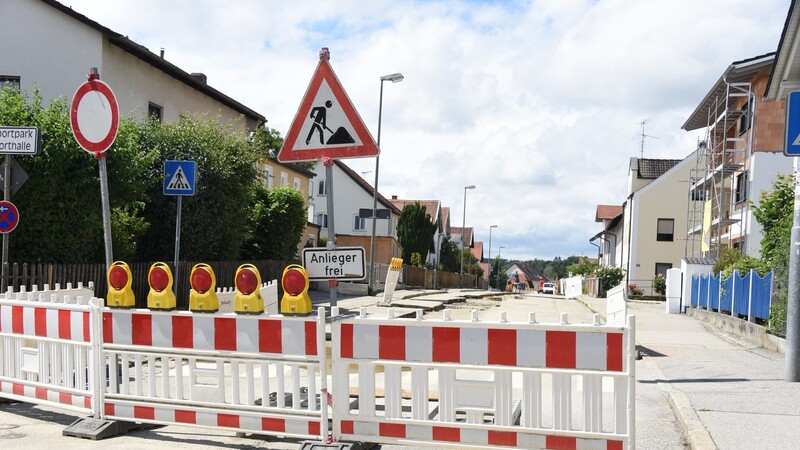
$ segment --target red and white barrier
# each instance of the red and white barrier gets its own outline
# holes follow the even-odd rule
[[[317,317],[252,316],[229,313],[196,313],[192,312],[106,309],[103,313],[102,363],[110,375],[111,381],[103,394],[103,418],[162,424],[184,424],[262,434],[326,439],[328,435],[328,407],[326,395],[327,375],[324,357],[325,315],[321,309]]]
[[[518,323],[507,322],[503,313],[499,322],[479,322],[475,313],[472,321],[443,320],[383,319],[368,318],[363,309],[361,317],[333,322],[333,345],[334,434],[338,439],[397,444],[463,448],[627,448],[633,446],[634,351],[633,323],[620,327],[589,325]],[[573,396],[581,399],[577,408]]]

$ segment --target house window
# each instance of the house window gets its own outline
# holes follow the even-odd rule
[[[318,213],[320,214],[317,214],[315,219],[315,223],[323,228],[327,229],[327,214],[322,213]]]
[[[748,196],[747,187],[747,183],[748,175],[747,170],[736,175],[736,179],[735,202],[738,204],[743,202],[747,200],[747,194]]]
[[[656,263],[655,266],[655,271],[654,275],[656,276],[660,275],[664,277],[666,277],[667,273],[667,270],[672,268],[673,267],[672,263]]]
[[[312,180],[309,180],[308,183],[308,187],[307,194],[309,197],[310,198],[313,194],[313,186],[314,184]]]
[[[264,170],[264,177],[266,186],[271,187],[272,187],[273,183],[273,171],[272,167],[268,166],[266,166]]]
[[[355,216],[354,217],[354,231],[366,231],[366,219],[362,218],[357,215]]]
[[[705,201],[706,199],[706,193],[705,189],[696,189],[691,191],[691,200],[694,201]]]
[[[318,196],[325,196],[326,194],[326,187],[325,180],[321,180],[319,181]]]
[[[294,189],[299,190],[297,191],[301,190],[301,181],[299,178],[295,177],[293,180],[293,185]]]
[[[280,178],[281,181],[280,182],[281,187],[285,187],[288,186],[288,174],[282,172]]]
[[[739,134],[743,133],[750,128],[750,119],[751,111],[752,107],[750,98],[742,107],[741,110],[741,116],[739,120]]]
[[[160,106],[149,101],[148,106],[148,117],[153,117],[157,122],[162,122],[163,116],[163,108]]]
[[[657,241],[667,241],[672,242],[674,239],[674,219],[658,219],[657,226]]]
[[[4,89],[4,88],[8,87],[15,90],[20,90],[20,77],[16,76],[10,76],[0,75],[0,90]]]
[[[313,234],[309,234],[308,238],[307,247],[315,247],[316,243],[316,236]]]

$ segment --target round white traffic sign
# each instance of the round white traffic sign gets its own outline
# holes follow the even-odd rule
[[[119,114],[117,101],[110,87],[98,79],[87,81],[80,86],[75,93],[72,100],[70,114],[70,120],[74,137],[81,147],[90,153],[97,154],[105,152],[113,143],[117,135],[119,122]]]

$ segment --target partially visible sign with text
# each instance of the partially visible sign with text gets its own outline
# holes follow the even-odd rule
[[[39,153],[41,148],[41,139],[39,129],[35,127],[0,127],[0,154],[11,155],[34,155]]]
[[[365,264],[364,249],[361,247],[342,247],[334,249],[316,248],[307,248],[303,250],[303,264],[310,280],[326,280],[330,279],[345,280],[360,280],[365,278]]]

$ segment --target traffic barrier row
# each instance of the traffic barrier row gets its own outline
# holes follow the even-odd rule
[[[470,320],[451,320],[447,309],[442,320],[393,318],[393,308],[387,308],[388,318],[369,317],[363,309],[359,317],[343,317],[334,309],[330,324],[332,355],[326,360],[326,316],[323,308],[316,315],[298,316],[107,308],[101,299],[81,299],[80,304],[0,299],[0,397],[59,407],[104,419],[171,425],[190,425],[241,432],[311,439],[331,439],[456,448],[634,448],[634,320],[614,326],[569,324],[565,315],[560,324],[538,324],[533,314],[525,323],[508,321],[502,312],[499,321],[479,321],[475,312]]]

